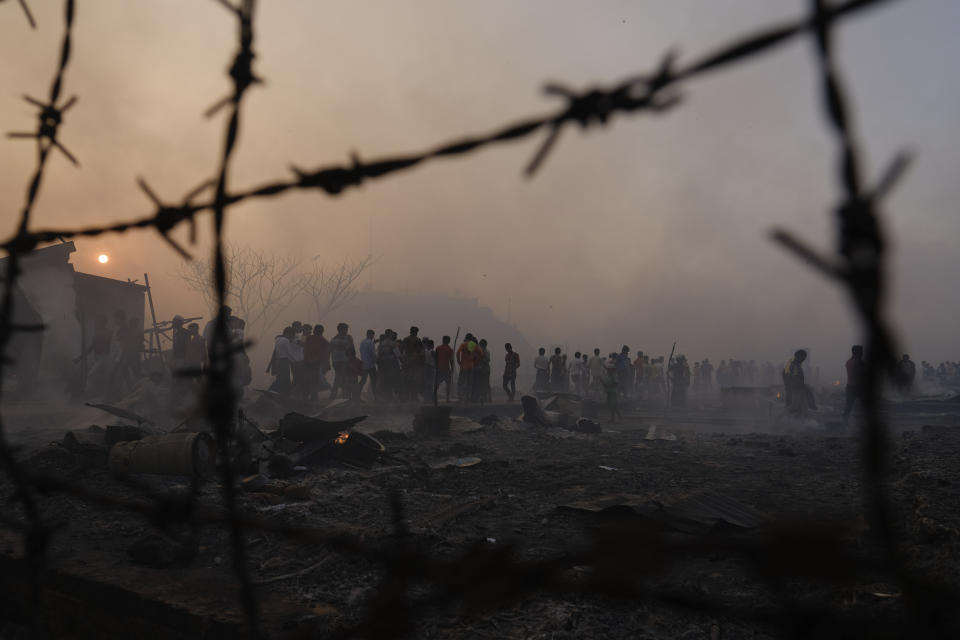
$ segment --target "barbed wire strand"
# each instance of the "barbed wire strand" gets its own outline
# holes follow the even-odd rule
[[[207,419],[214,425],[221,461],[221,476],[223,497],[228,516],[235,568],[240,588],[240,600],[247,619],[251,637],[258,638],[260,633],[258,604],[247,566],[246,545],[237,505],[237,485],[229,443],[238,400],[233,382],[233,362],[236,349],[227,322],[226,314],[218,312],[215,321],[210,372],[207,379],[209,387],[205,395]],[[213,210],[214,232],[214,284],[219,309],[226,305],[226,275],[223,234],[226,211],[225,199],[229,169],[239,132],[241,103],[246,92],[256,79],[252,72],[254,35],[253,26],[255,0],[241,0],[240,7],[235,7],[225,0],[217,0],[234,14],[237,20],[239,47],[229,71],[233,84],[233,92],[228,102],[230,109],[217,181]]]
[[[674,69],[675,57],[671,51],[665,54],[657,70],[651,75],[633,76],[609,89],[595,89],[579,94],[554,83],[547,84],[548,94],[567,96],[568,105],[553,115],[529,118],[504,126],[487,135],[470,136],[444,143],[422,152],[392,156],[365,163],[354,153],[350,166],[336,165],[309,171],[291,166],[296,179],[276,181],[234,193],[224,193],[204,202],[157,205],[156,211],[151,215],[105,226],[51,229],[8,238],[1,246],[9,251],[31,250],[41,243],[63,238],[88,237],[140,228],[153,228],[166,237],[179,224],[190,221],[200,212],[213,211],[218,201],[225,207],[250,199],[273,197],[289,191],[318,189],[330,195],[337,195],[370,179],[377,179],[418,166],[429,160],[464,155],[488,146],[525,138],[545,128],[550,130],[549,135],[526,168],[527,175],[535,175],[565,125],[577,123],[584,129],[597,124],[607,124],[616,113],[627,114],[641,111],[662,112],[679,105],[679,95],[668,91],[673,86],[773,49],[814,28],[814,22],[806,17],[793,22],[772,26],[718,48],[682,68]],[[834,21],[854,15],[861,11],[893,0],[851,0],[826,11],[826,19]],[[208,113],[222,107],[225,101],[219,101]],[[186,253],[181,247],[177,252]]]
[[[548,134],[526,169],[533,176],[554,147],[564,126],[574,122],[584,127],[607,123],[615,113],[668,110],[679,103],[679,95],[665,89],[693,77],[754,56],[809,30],[815,37],[828,114],[841,151],[840,176],[847,200],[839,209],[840,244],[837,258],[827,257],[780,229],[774,238],[828,275],[847,284],[869,332],[873,359],[865,401],[868,425],[864,439],[865,482],[874,522],[887,555],[887,566],[902,578],[892,517],[883,489],[885,430],[878,411],[881,376],[895,351],[881,311],[884,291],[883,243],[873,206],[899,179],[908,163],[906,154],[898,156],[870,194],[864,193],[843,91],[834,68],[829,40],[831,27],[841,18],[884,0],[858,0],[835,6],[815,0],[810,17],[768,29],[729,44],[683,68],[674,70],[674,56],[667,53],[654,75],[633,77],[609,90],[596,89],[580,95],[555,83],[545,89],[568,100],[566,108],[550,116],[523,120],[485,136],[463,138],[420,153],[362,163],[354,156],[352,165],[328,167],[311,172],[294,169],[296,180],[275,182],[231,194],[227,189],[229,169],[240,128],[240,104],[247,89],[259,80],[252,73],[254,0],[244,0],[239,7],[218,0],[238,18],[239,48],[229,72],[234,91],[206,111],[208,116],[230,107],[217,179],[204,181],[177,205],[165,205],[142,179],[138,183],[157,208],[150,217],[102,227],[30,232],[28,223],[50,148],[57,148],[74,160],[56,137],[62,113],[75,99],[55,108],[69,54],[73,1],[66,1],[68,20],[61,59],[48,104],[30,100],[43,110],[37,134],[39,159],[18,232],[3,244],[10,254],[0,319],[0,351],[5,352],[14,331],[32,329],[13,323],[13,297],[18,275],[18,256],[52,239],[153,228],[181,255],[190,255],[168,235],[178,224],[189,224],[193,244],[196,214],[209,211],[213,214],[216,295],[221,304],[226,301],[222,230],[229,207],[245,199],[275,196],[292,189],[319,189],[334,196],[367,180],[411,168],[430,159],[465,154],[489,145],[523,138],[545,128]],[[251,518],[237,509],[236,480],[227,448],[236,398],[230,383],[232,352],[225,319],[218,315],[206,399],[207,415],[217,433],[224,511],[193,509],[191,499],[154,495],[141,486],[142,501],[119,500],[69,482],[27,474],[16,460],[0,424],[0,462],[13,481],[27,520],[4,516],[2,522],[25,533],[28,560],[43,559],[48,538],[29,488],[60,491],[101,507],[140,515],[157,524],[188,520],[192,525],[224,526],[230,531],[241,601],[252,635],[259,635],[259,611],[248,573],[243,532],[249,530],[274,531],[295,540],[322,543],[342,553],[355,553],[383,564],[385,571],[381,596],[366,619],[352,631],[379,637],[398,630],[388,620],[407,625],[434,604],[475,598],[491,585],[481,580],[477,591],[463,581],[463,572],[487,565],[502,579],[516,581],[517,589],[504,591],[496,602],[504,604],[521,594],[544,589],[565,593],[578,592],[648,599],[703,612],[723,613],[791,629],[817,615],[836,624],[824,637],[842,637],[866,622],[788,600],[774,613],[649,589],[634,582],[624,583],[622,573],[598,571],[597,579],[587,583],[572,582],[561,573],[575,563],[602,568],[613,560],[643,567],[644,547],[606,543],[528,565],[501,551],[492,556],[480,549],[469,549],[453,560],[442,560],[417,549],[410,539],[397,493],[392,496],[396,544],[386,549],[347,536]],[[648,547],[678,562],[695,546],[714,550],[729,542],[711,536],[680,550],[663,538]],[[738,552],[761,568],[763,559],[784,551],[783,546],[750,540],[736,543]],[[408,585],[417,578],[447,588],[447,595],[411,600]],[[838,556],[837,565],[861,567],[853,554]],[[216,188],[212,200],[197,203],[193,200],[213,184]],[[803,576],[800,566],[781,567],[784,573]],[[916,619],[914,629],[930,629],[931,620]],[[650,574],[639,570],[636,579]]]
[[[43,616],[39,615],[42,605],[42,575],[45,568],[47,542],[52,530],[46,526],[23,471],[16,458],[6,434],[5,424],[0,416],[0,465],[9,477],[28,524],[24,529],[24,554],[29,568],[31,620],[35,636],[43,634]],[[65,23],[59,62],[46,104],[26,96],[27,101],[40,108],[36,133],[31,135],[37,139],[37,164],[29,184],[20,218],[18,235],[28,235],[31,214],[39,192],[50,151],[54,148],[60,148],[70,157],[57,140],[58,129],[62,121],[62,113],[76,102],[76,98],[72,98],[59,108],[55,105],[59,99],[65,71],[70,59],[72,30],[74,22],[74,0],[65,0]],[[0,360],[0,380],[2,380],[2,370],[7,360],[6,353],[14,332],[24,329],[14,322],[16,282],[20,274],[20,254],[12,250],[7,260],[4,289],[0,306]],[[36,25],[25,2],[20,2],[32,25]],[[3,387],[0,383],[0,402],[2,402]]]

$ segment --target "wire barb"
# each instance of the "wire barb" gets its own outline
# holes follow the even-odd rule
[[[37,26],[36,22],[28,5],[27,0],[17,0],[31,28],[35,30]]]

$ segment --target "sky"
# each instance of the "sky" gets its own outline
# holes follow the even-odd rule
[[[542,139],[531,139],[425,165],[331,198],[319,192],[300,192],[243,204],[230,211],[226,234],[233,244],[336,263],[373,253],[378,259],[362,286],[381,291],[466,294],[518,325],[531,342],[611,350],[623,343],[656,355],[668,352],[673,341],[689,357],[781,359],[806,346],[815,360],[838,369],[861,332],[844,294],[768,240],[771,229],[783,226],[823,249],[834,247],[835,146],[825,127],[810,41],[799,40],[775,52],[685,84],[680,107],[663,114],[617,117],[604,129],[568,129],[535,179],[521,173]],[[541,90],[548,80],[583,89],[653,70],[665,51],[674,48],[683,62],[763,25],[801,15],[808,3],[764,0],[602,1],[514,1],[321,2],[314,0],[261,1],[256,18],[256,71],[267,81],[248,92],[230,185],[237,189],[290,176],[290,166],[309,168],[415,150],[555,109],[560,104]],[[80,99],[66,115],[60,139],[82,162],[80,169],[54,156],[33,216],[37,228],[97,224],[149,214],[151,205],[135,185],[141,175],[163,198],[178,199],[217,170],[224,115],[206,120],[202,112],[230,90],[225,72],[235,49],[235,20],[214,0],[78,1],[73,54],[63,91]],[[917,161],[882,211],[892,242],[893,289],[890,309],[903,344],[917,360],[960,359],[955,319],[960,308],[956,277],[960,150],[960,89],[953,66],[960,57],[960,4],[952,0],[899,0],[845,22],[839,31],[838,59],[851,96],[869,177],[875,178],[899,149],[911,149]],[[40,28],[31,31],[15,2],[0,3],[0,124],[4,131],[31,130],[35,114],[20,94],[45,97],[56,62],[63,22],[60,2],[30,2]],[[78,240],[73,262],[79,270],[124,279],[149,274],[160,316],[204,314],[203,303],[179,281],[180,258],[153,231]],[[36,153],[31,143],[0,139],[0,224],[12,234]],[[206,217],[193,252],[208,255],[210,217]],[[106,266],[95,262],[101,252],[112,256]]]

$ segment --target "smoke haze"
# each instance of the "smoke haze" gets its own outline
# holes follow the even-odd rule
[[[535,346],[550,343],[607,350],[622,344],[664,355],[674,340],[692,357],[777,359],[804,345],[822,362],[842,361],[859,332],[842,295],[767,239],[768,230],[781,225],[826,248],[833,244],[834,149],[823,124],[809,44],[802,39],[776,53],[684,86],[684,104],[664,115],[617,119],[604,130],[568,130],[535,180],[520,176],[539,140],[440,161],[331,199],[318,193],[298,193],[237,206],[227,221],[229,241],[271,251],[328,256],[331,263],[372,253],[379,259],[360,285],[371,290],[430,295],[463,293],[511,320]],[[807,5],[753,0],[658,2],[323,3],[293,0],[261,3],[257,18],[257,70],[267,82],[250,92],[231,182],[237,188],[288,175],[290,164],[308,168],[347,161],[352,150],[366,158],[419,149],[468,132],[480,132],[559,105],[538,91],[550,79],[580,88],[653,69],[665,50],[678,45],[682,61],[768,22],[796,17]],[[166,1],[80,3],[65,93],[81,100],[66,116],[60,139],[83,163],[79,170],[55,156],[36,209],[34,226],[78,226],[148,214],[151,206],[133,182],[142,175],[161,197],[174,201],[215,172],[223,123],[200,115],[230,89],[224,71],[234,50],[234,22],[217,2]],[[917,0],[892,4],[845,23],[838,48],[844,76],[851,81],[856,121],[873,176],[905,145],[917,153],[917,162],[885,208],[894,242],[894,313],[904,344],[916,360],[960,359],[954,324],[960,305],[952,277],[960,222],[957,218],[960,96],[953,66],[960,52],[953,30],[960,21],[960,4],[949,0]],[[13,2],[0,4],[0,122],[4,131],[33,129],[35,112],[18,95],[45,96],[58,51],[62,20],[59,3],[33,3],[40,29],[31,32]],[[176,277],[180,258],[151,232],[79,240],[73,262],[79,270],[124,279],[150,274],[160,317],[210,314]],[[3,139],[0,157],[0,221],[12,233],[36,151],[28,142]],[[112,256],[106,267],[95,262],[101,251]]]

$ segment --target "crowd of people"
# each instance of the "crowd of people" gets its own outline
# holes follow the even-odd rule
[[[483,403],[491,401],[491,351],[486,340],[467,333],[461,343],[454,348],[448,335],[442,336],[439,344],[429,337],[421,337],[419,327],[411,326],[408,335],[401,339],[396,331],[387,328],[378,336],[373,329],[366,330],[364,339],[357,345],[346,323],[338,323],[335,335],[327,340],[324,325],[293,322],[276,337],[271,358],[266,370],[274,379],[269,389],[283,397],[291,397],[306,401],[316,401],[321,393],[328,392],[328,400],[343,398],[358,404],[365,387],[374,400],[386,402],[423,400],[432,401],[442,392],[448,402],[454,388],[460,401]],[[504,388],[511,400],[516,392],[515,380],[519,361],[510,357],[512,347],[507,343],[507,369],[513,373],[504,377]]]
[[[927,361],[921,361],[921,374],[924,382],[935,383],[943,385],[960,386],[960,362],[945,361],[935,366]]]
[[[217,317],[207,322],[201,333],[199,324],[194,322],[189,323],[180,315],[174,316],[171,325],[172,348],[170,352],[173,390],[172,397],[175,404],[187,404],[192,401],[193,395],[202,388],[203,377],[215,358],[214,350],[218,347],[214,337],[218,320],[222,320],[227,331],[227,338],[221,359],[230,358],[231,385],[238,396],[242,396],[244,388],[252,382],[252,372],[250,360],[246,350],[245,321],[234,315],[230,306],[222,306]]]
[[[324,326],[293,322],[277,337],[267,370],[274,378],[271,391],[309,401],[328,391],[330,400],[341,397],[357,404],[365,388],[375,402],[431,401],[442,396],[448,403],[453,392],[461,402],[487,403],[492,401],[493,346],[469,333],[455,346],[449,336],[442,336],[440,344],[420,335],[415,325],[402,340],[391,328],[376,336],[375,330],[367,330],[364,339],[356,346],[347,324],[340,323],[333,338],[326,339]],[[671,406],[685,407],[688,394],[708,395],[718,388],[784,386],[784,400],[791,413],[802,415],[817,405],[804,377],[805,350],[798,350],[781,368],[768,361],[727,359],[715,367],[708,358],[690,363],[684,354],[654,357],[639,351],[632,356],[630,346],[602,355],[601,348],[594,348],[592,354],[577,352],[570,356],[557,346],[549,356],[545,347],[539,348],[530,365],[534,374],[533,393],[572,393],[607,405],[615,419],[622,401],[667,396]],[[508,342],[502,352],[502,388],[509,402],[515,401],[521,357]],[[893,383],[906,394],[913,386],[917,367],[904,355]],[[848,383],[847,415],[858,395],[859,383]],[[857,378],[862,354],[847,364],[848,380]],[[956,369],[940,366],[945,374]]]
[[[688,392],[699,394],[710,394],[716,387],[735,387],[770,386],[776,384],[776,368],[770,361],[758,366],[756,361],[722,360],[716,368],[708,358],[690,363],[683,354],[671,356],[667,364],[665,356],[652,357],[639,350],[633,357],[629,346],[623,345],[619,351],[603,356],[600,348],[594,348],[592,356],[578,351],[570,358],[557,346],[549,357],[541,347],[534,361],[535,378],[534,391],[569,392],[600,399],[606,395],[605,389],[616,382],[618,396],[622,398],[639,398],[655,395],[664,395],[669,384],[672,404],[684,406]],[[612,378],[605,385],[604,378]]]
[[[313,401],[326,391],[328,400],[343,398],[358,404],[365,388],[374,401],[432,401],[435,395],[449,401],[453,392],[461,402],[487,403],[492,401],[493,346],[469,333],[455,346],[448,335],[442,336],[439,344],[430,338],[420,336],[419,327],[413,326],[402,340],[393,329],[385,329],[378,337],[375,330],[366,330],[365,338],[357,345],[346,323],[337,324],[336,334],[327,340],[324,326],[293,321],[275,339],[273,352],[266,370],[274,379],[269,389],[285,397]],[[639,351],[633,359],[628,345],[603,357],[598,347],[591,356],[577,352],[570,358],[558,346],[549,357],[543,347],[531,363],[535,373],[534,392],[573,393],[610,404],[614,400],[663,394],[670,385],[672,404],[684,407],[688,390],[707,394],[714,389],[714,377],[720,385],[755,384],[768,377],[772,385],[775,368],[769,363],[758,369],[754,361],[723,361],[715,370],[709,359],[694,363],[692,369],[684,355],[673,357],[665,369],[665,357],[651,357]],[[502,388],[510,403],[516,398],[521,359],[509,342],[502,346]]]
[[[469,333],[460,340],[444,334],[438,344],[413,325],[403,339],[391,328],[378,334],[370,328],[357,345],[346,323],[337,324],[335,335],[327,338],[324,325],[293,322],[276,336],[266,371],[273,379],[269,389],[282,397],[310,402],[342,398],[358,404],[365,389],[369,400],[387,402],[450,400],[453,394],[460,402],[485,404],[493,401],[492,373],[502,367],[501,386],[509,402],[516,399],[518,374],[524,363],[509,342],[501,350]],[[621,402],[666,397],[672,406],[685,407],[688,394],[708,395],[718,388],[783,386],[783,397],[789,412],[802,417],[817,405],[804,377],[805,350],[798,350],[781,368],[768,361],[727,359],[714,366],[708,358],[690,363],[684,354],[654,357],[623,344],[619,351],[566,354],[556,346],[549,355],[543,346],[527,365],[534,375],[533,393],[571,393],[607,405],[616,420]],[[170,370],[175,372],[176,398],[200,388],[203,374],[214,359],[214,330],[220,318],[229,331],[225,355],[231,359],[231,381],[240,396],[253,379],[250,360],[246,352],[245,323],[226,306],[201,331],[199,324],[175,315],[171,323],[172,344]],[[111,328],[106,316],[97,316],[91,340],[77,361],[89,361],[86,390],[89,397],[120,397],[142,377],[140,367],[144,349],[142,321],[117,311]],[[862,393],[865,364],[863,349],[856,345],[845,366],[847,375],[845,419]],[[944,362],[935,367],[923,360],[919,368],[923,383],[960,384],[960,363]],[[908,396],[916,383],[918,366],[904,354],[890,377],[894,388]]]

